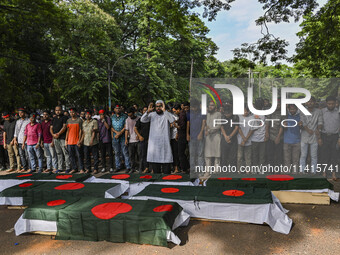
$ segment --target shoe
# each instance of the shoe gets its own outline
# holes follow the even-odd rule
[[[102,168],[101,173],[107,172],[106,171],[106,169],[104,168]]]
[[[115,172],[113,168],[110,168],[109,172],[112,173],[114,173]]]
[[[5,167],[3,165],[0,169],[0,171],[4,171],[5,169]]]
[[[135,172],[135,170],[133,169],[129,169],[131,170],[127,173],[131,174]]]

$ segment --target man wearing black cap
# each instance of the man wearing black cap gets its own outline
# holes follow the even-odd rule
[[[20,170],[21,166],[20,158],[18,148],[16,144],[14,142],[14,134],[15,130],[16,122],[13,118],[9,113],[4,113],[3,117],[5,121],[4,124],[4,131],[3,135],[4,143],[4,148],[7,150],[9,159],[10,167],[8,171],[9,172],[15,171],[15,159],[17,163],[17,170]]]
[[[50,127],[50,131],[54,139],[54,145],[56,150],[58,161],[58,170],[53,172],[57,173],[63,169],[63,156],[65,159],[66,171],[69,172],[70,170],[70,165],[69,154],[65,146],[66,130],[67,129],[66,124],[68,118],[62,114],[62,110],[61,106],[56,106],[55,109],[56,117],[53,118],[52,123]]]
[[[26,112],[24,108],[19,108],[18,111],[19,115],[19,119],[16,122],[15,130],[14,135],[14,142],[18,147],[20,157],[21,161],[21,164],[23,168],[20,172],[27,171],[30,167],[28,159],[28,154],[27,147],[24,142],[24,132],[26,127],[30,122],[30,121],[26,116]]]

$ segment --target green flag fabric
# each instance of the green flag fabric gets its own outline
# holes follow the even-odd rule
[[[5,197],[23,197],[23,205],[29,205],[33,203],[38,202],[45,199],[51,199],[57,197],[93,197],[104,198],[106,192],[111,192],[112,197],[116,197],[121,195],[127,189],[121,188],[121,184],[115,183],[89,183],[67,182],[35,182],[27,182],[14,186],[10,188],[6,189],[0,193],[0,196]]]
[[[315,177],[311,177],[305,178],[300,175],[268,175],[264,179],[262,175],[260,179],[259,176],[254,176],[246,178],[221,177],[219,178],[211,178],[206,181],[206,187],[231,187],[238,188],[251,187],[266,188],[272,191],[283,190],[302,190],[325,189],[329,189],[333,190],[333,185],[325,178]]]
[[[263,188],[255,188],[253,187],[236,189],[227,187],[212,187],[192,186],[170,185],[159,185],[153,184],[148,186],[142,191],[133,197],[137,198],[140,197],[157,197],[176,200],[203,201],[207,202],[226,203],[254,204],[263,204],[272,203],[272,195],[270,190]]]
[[[147,201],[97,198],[83,198],[77,199],[60,197],[55,200],[43,200],[38,203],[33,204],[24,211],[23,219],[36,219],[57,222],[57,230],[56,239],[63,240],[81,240],[96,241],[125,242],[156,245],[167,246],[167,233],[172,230],[176,218],[183,210],[177,203],[156,201],[149,200]]]

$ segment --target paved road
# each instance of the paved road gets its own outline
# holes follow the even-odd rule
[[[5,232],[11,229],[24,210],[9,210],[4,206],[0,206],[0,254],[97,254],[324,254],[340,254],[340,203],[333,203],[329,206],[297,205],[284,205],[291,212],[287,213],[294,223],[290,235],[285,235],[274,232],[267,226],[248,224],[191,221],[189,225],[174,232],[183,240],[183,245],[168,248],[145,245],[141,245],[126,243],[92,242],[84,241],[66,241],[52,240],[50,236],[30,235],[15,236],[14,232]],[[337,182],[336,191],[340,189],[340,182]]]

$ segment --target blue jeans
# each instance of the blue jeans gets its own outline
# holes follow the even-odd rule
[[[204,166],[204,141],[203,139],[199,140],[195,139],[191,139],[189,143],[190,157],[190,169],[193,170],[195,169],[195,166]]]
[[[317,165],[317,159],[318,143],[316,143],[310,144],[301,142],[301,147],[300,166],[300,172],[304,172],[304,170],[306,166],[307,157],[308,153],[308,146],[310,145],[311,164],[311,169],[307,172],[310,173],[315,173]]]
[[[58,169],[57,160],[56,152],[54,146],[52,148],[51,143],[44,143],[44,150],[46,159],[47,169],[52,169],[52,165],[53,167],[53,169]]]
[[[116,169],[119,169],[120,167],[120,162],[121,154],[123,154],[125,165],[127,169],[131,169],[130,161],[129,159],[128,148],[125,144],[125,140],[123,139],[113,139],[112,143],[114,151],[115,151],[115,159]]]
[[[29,158],[31,163],[31,171],[35,171],[36,167],[36,159],[35,161],[36,157],[38,161],[39,172],[41,172],[43,168],[43,160],[41,151],[39,147],[37,148],[36,149],[36,144],[34,145],[27,145],[27,149],[29,154]]]
[[[82,156],[81,155],[80,148],[76,145],[67,145],[71,167],[72,170],[83,170],[84,169]],[[77,160],[78,158],[78,163],[79,169],[78,169],[77,164]]]
[[[29,170],[27,169],[31,168],[27,159],[29,158],[28,149],[27,151],[27,146],[25,143],[25,148],[23,151],[22,147],[22,143],[20,143],[18,144],[19,154],[20,158],[22,167],[26,170]]]

